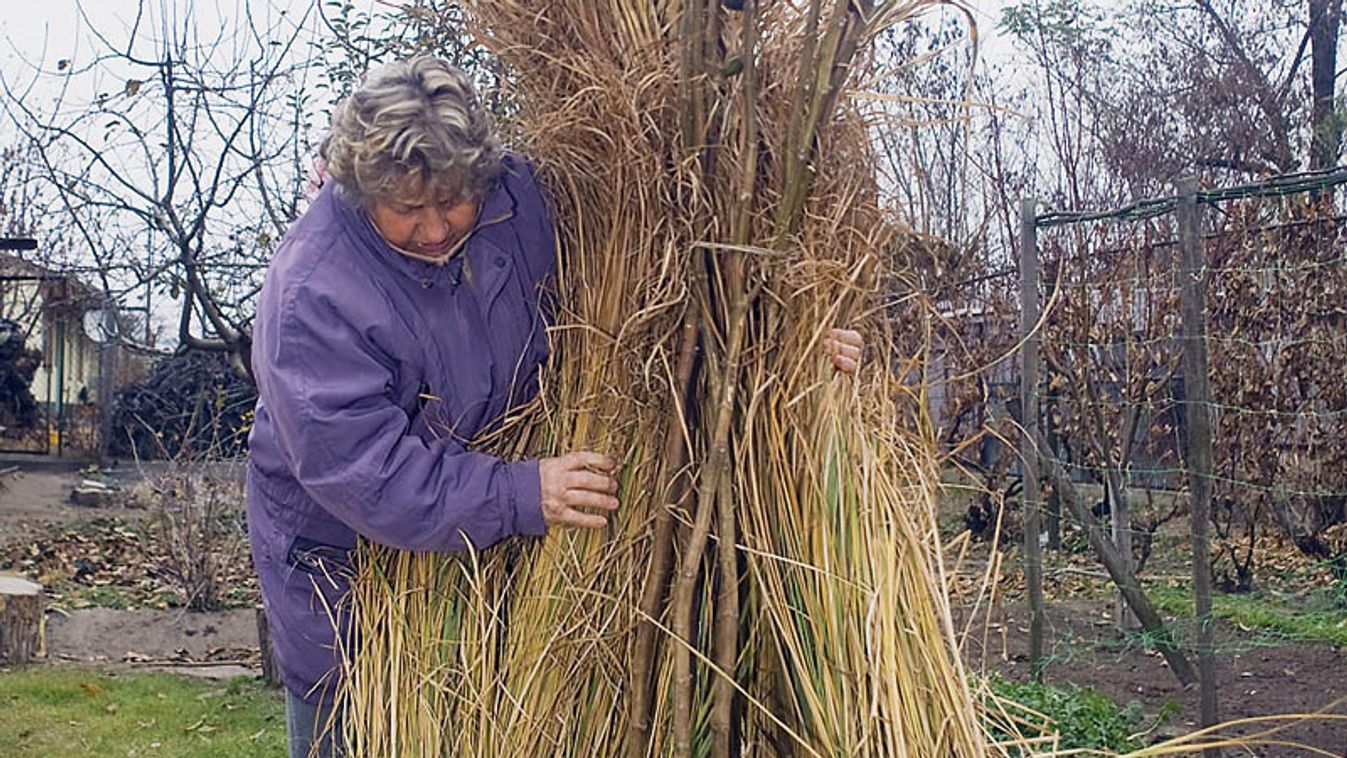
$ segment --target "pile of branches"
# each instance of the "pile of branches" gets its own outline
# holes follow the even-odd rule
[[[121,390],[116,397],[113,421],[114,432],[109,448],[113,456],[161,459],[205,458],[229,458],[244,454],[257,395],[254,387],[234,371],[226,353],[202,351],[186,351],[160,361],[146,378]]]
[[[903,277],[892,253],[906,233],[880,205],[866,101],[847,94],[878,72],[868,48],[878,34],[937,2],[746,3],[731,13],[719,3],[519,2],[461,3],[480,44],[500,57],[519,109],[514,142],[538,163],[550,192],[561,239],[558,323],[539,401],[484,446],[499,453],[542,456],[586,448],[622,460],[622,508],[606,532],[558,531],[539,541],[515,541],[469,557],[404,553],[366,544],[351,595],[359,648],[348,651],[344,679],[347,749],[356,755],[748,755],[981,756],[992,754],[957,649],[945,590],[934,510],[937,466],[918,391],[901,374],[921,361],[897,355],[884,314]],[[874,353],[856,379],[835,376],[820,346],[831,325],[863,329]]]

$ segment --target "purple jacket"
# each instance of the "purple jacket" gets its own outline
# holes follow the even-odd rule
[[[456,551],[465,547],[462,534],[479,549],[512,535],[544,535],[537,461],[508,462],[465,449],[464,444],[536,392],[537,370],[548,354],[540,291],[556,267],[553,228],[545,203],[526,163],[507,155],[502,179],[483,202],[478,227],[452,261],[441,267],[407,258],[385,243],[364,214],[329,183],[283,239],[272,262],[258,303],[252,358],[259,394],[248,465],[248,514],[252,550],[277,659],[286,687],[313,702],[338,661],[330,612],[345,593],[349,554],[359,535],[388,546],[419,551]]]

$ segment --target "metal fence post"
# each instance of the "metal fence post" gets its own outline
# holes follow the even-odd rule
[[[1186,452],[1191,500],[1191,532],[1195,609],[1198,632],[1198,659],[1200,690],[1200,727],[1215,725],[1217,718],[1217,696],[1212,623],[1212,581],[1208,537],[1211,501],[1211,479],[1213,464],[1213,433],[1210,415],[1212,397],[1209,376],[1205,318],[1206,296],[1206,268],[1200,233],[1197,179],[1190,177],[1179,181],[1177,215],[1181,254],[1180,287],[1182,323],[1183,371],[1183,398],[1186,420]]]

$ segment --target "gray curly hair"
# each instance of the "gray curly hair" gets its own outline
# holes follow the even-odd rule
[[[501,171],[501,152],[490,116],[478,99],[471,83],[462,72],[434,56],[421,56],[393,63],[369,71],[358,89],[340,102],[333,115],[331,129],[320,150],[328,172],[346,194],[364,207],[391,199],[414,176],[420,189],[459,201],[483,198]]]

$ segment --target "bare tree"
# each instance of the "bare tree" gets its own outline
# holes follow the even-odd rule
[[[1197,0],[1196,4],[1166,0],[1138,0],[1112,7],[1080,0],[1031,0],[1007,8],[1001,25],[1014,36],[1034,66],[1040,94],[1033,115],[1046,126],[1052,161],[1044,166],[1045,197],[1062,196],[1058,205],[1075,207],[1109,205],[1166,192],[1178,175],[1198,169],[1225,183],[1336,163],[1341,130],[1334,100],[1341,0]],[[1064,185],[1067,193],[1050,191]]]
[[[1337,166],[1344,122],[1336,100],[1342,0],[1137,0],[1111,8],[1080,0],[1030,0],[1007,9],[1003,21],[1033,65],[1039,98],[1027,107],[1046,126],[1047,160],[1039,164],[1040,193],[1059,207],[1101,209],[1172,193],[1175,178],[1198,171],[1208,185],[1237,184],[1276,174]],[[1323,445],[1342,398],[1330,391],[1341,385],[1320,373],[1338,344],[1326,335],[1341,326],[1318,294],[1338,294],[1337,268],[1321,265],[1336,234],[1331,196],[1318,208],[1302,203],[1224,205],[1215,226],[1220,240],[1207,246],[1212,293],[1207,312],[1213,334],[1240,334],[1240,341],[1214,340],[1210,355],[1213,392],[1233,407],[1219,416],[1215,444],[1219,472],[1214,511],[1218,561],[1234,590],[1252,587],[1256,538],[1272,516],[1306,553],[1335,560],[1338,554],[1319,535],[1342,518],[1341,499],[1323,491],[1324,472],[1339,470],[1332,447]],[[1076,261],[1079,291],[1066,287],[1045,329],[1045,355],[1064,387],[1061,430],[1087,466],[1098,470],[1113,507],[1126,503],[1128,462],[1138,455],[1175,454],[1164,448],[1183,412],[1164,408],[1178,353],[1169,341],[1174,331],[1175,307],[1156,286],[1165,268],[1154,255],[1174,233],[1155,222],[1124,221],[1122,226],[1080,224],[1056,237],[1058,259]],[[1314,280],[1263,276],[1258,271],[1287,268],[1300,261],[1312,262]],[[1113,230],[1107,244],[1082,236]],[[1140,293],[1128,290],[1132,280],[1145,284]]]
[[[37,171],[104,290],[121,301],[166,295],[176,303],[178,348],[229,352],[236,369],[248,377],[252,307],[270,251],[299,210],[302,174],[312,152],[307,141],[310,104],[306,94],[312,67],[300,55],[309,11],[297,15],[243,2],[234,14],[205,20],[191,4],[161,5],[140,2],[130,23],[119,29],[102,28],[80,7],[85,29],[94,42],[94,51],[86,60],[60,59],[52,70],[38,63],[29,82],[22,87],[11,77],[4,80],[4,105],[36,153]],[[54,105],[41,110],[30,95],[55,83],[60,91]],[[81,100],[76,92],[115,76],[117,86]]]
[[[508,117],[510,110],[503,84],[506,74],[500,61],[481,45],[472,44],[471,36],[465,33],[466,17],[459,3],[436,0],[407,0],[397,3],[380,3],[367,10],[356,9],[351,3],[330,2],[319,5],[318,11],[325,33],[318,45],[326,76],[326,84],[332,105],[356,86],[363,73],[375,65],[420,54],[433,54],[453,63],[474,79],[488,108],[499,117]]]
[[[1340,154],[1343,126],[1341,117],[1336,110],[1337,51],[1342,13],[1342,0],[1310,0],[1308,34],[1311,46],[1311,85],[1312,97],[1311,122],[1312,138],[1310,168],[1321,169],[1335,165]]]

